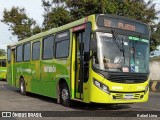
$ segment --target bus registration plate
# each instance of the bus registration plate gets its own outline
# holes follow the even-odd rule
[[[124,94],[124,99],[130,99],[134,98],[134,94]]]

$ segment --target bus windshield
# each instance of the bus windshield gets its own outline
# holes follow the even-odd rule
[[[123,72],[142,73],[148,73],[149,71],[149,40],[144,39],[132,36],[128,36],[111,33],[96,32],[97,42],[97,51],[93,59],[93,66],[98,69],[106,71]]]

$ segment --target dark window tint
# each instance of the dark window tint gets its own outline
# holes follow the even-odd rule
[[[29,61],[30,59],[30,47],[31,47],[30,43],[28,43],[24,45],[24,61]]]
[[[86,28],[84,33],[83,36],[84,48],[84,52],[86,52],[84,53],[89,52],[90,48],[89,50],[90,43],[91,29],[91,24],[89,23],[87,23],[87,28]]]
[[[17,62],[21,62],[22,60],[22,45],[20,46],[18,46],[16,52],[17,50],[16,55],[16,60]]]
[[[64,40],[66,41],[61,41],[56,43],[56,58],[63,58],[68,56],[69,52],[69,40]]]
[[[48,59],[53,58],[53,42],[54,44],[53,40],[54,42],[54,38],[55,37],[51,36],[46,38],[43,40],[43,59]]]
[[[69,54],[69,46],[70,32],[68,31],[64,31],[66,32],[63,32],[56,34],[56,40],[55,38],[56,44],[56,48],[55,55],[56,53],[55,57],[58,58],[64,58],[68,56]]]
[[[40,57],[40,42],[35,42],[34,44],[33,42],[32,49],[32,60],[38,60]]]
[[[5,59],[1,59],[0,62],[0,67],[6,67],[6,60]]]
[[[12,49],[8,48],[7,53],[7,59],[9,63],[11,60],[11,50]]]

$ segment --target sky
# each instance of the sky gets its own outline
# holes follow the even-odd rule
[[[41,1],[42,0],[0,0],[0,6],[1,4],[0,11],[0,20],[1,20],[3,16],[3,12],[5,8],[9,10],[10,9],[12,8],[10,7],[17,6],[21,8],[25,8],[26,10],[26,12],[29,17],[34,19],[35,21],[36,19],[37,24],[41,26],[43,21],[43,16],[42,18],[43,10],[42,6]],[[8,44],[15,43],[13,42],[17,41],[17,37],[14,36],[10,33],[12,32],[8,30],[9,28],[8,26],[1,22],[0,23],[0,49],[5,49],[6,51],[6,47]],[[156,3],[156,10],[160,10],[160,0],[153,0],[153,3]],[[158,17],[160,18],[160,14]],[[160,20],[160,19],[158,20],[159,22]],[[144,0],[147,1],[149,0]]]
[[[41,0],[0,0],[0,6],[1,4],[0,11],[0,21],[3,17],[3,12],[5,8],[9,10],[14,6],[17,6],[21,8],[25,8],[26,10],[27,15],[31,18],[32,18],[36,21],[38,25],[42,25],[43,19],[42,15],[43,13],[43,9],[41,5]],[[5,49],[6,51],[6,47],[8,44],[15,43],[13,42],[17,41],[17,37],[15,37],[10,33],[12,32],[8,30],[9,28],[8,26],[1,22],[0,23],[0,49]]]

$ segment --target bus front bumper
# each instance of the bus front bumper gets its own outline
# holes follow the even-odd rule
[[[91,92],[92,91],[90,95],[90,102],[99,103],[117,104],[124,103],[133,103],[146,102],[148,99],[149,93],[149,89],[148,87],[146,91],[139,91],[134,89],[134,91],[130,91],[124,90],[125,91],[120,90],[114,91],[109,91],[109,93],[104,92],[104,91],[93,84],[91,88]],[[130,85],[121,85],[125,88],[128,89],[128,86]],[[135,85],[131,85],[133,88],[137,86],[136,83]],[[143,87],[145,84],[147,83],[143,83]]]

